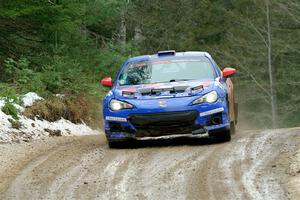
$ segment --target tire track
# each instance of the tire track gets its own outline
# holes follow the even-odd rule
[[[49,188],[50,193],[46,195],[49,196],[51,200],[52,199],[75,199],[75,198],[74,194],[77,188],[77,185],[82,182],[83,178],[87,175],[89,170],[88,169],[94,164],[89,158],[93,155],[98,155],[101,160],[104,156],[103,151],[102,151],[98,149],[93,149],[95,150],[92,150],[87,153],[82,154],[80,160],[78,161],[78,165],[72,166],[68,167],[70,168],[65,169],[65,173],[61,175],[56,177],[56,179],[52,182],[50,187]],[[57,192],[60,191],[62,192]]]
[[[32,173],[32,171],[39,166],[45,162],[46,162],[49,157],[52,156],[57,152],[60,150],[57,150],[50,153],[51,154],[46,154],[41,156],[37,159],[33,161],[28,165],[21,171],[19,176],[15,177],[17,178],[11,183],[10,189],[9,187],[7,198],[10,199],[20,199],[20,200],[28,198],[28,200],[31,195],[35,196],[37,192],[38,191],[26,191],[26,184],[24,184],[24,180],[26,180]]]
[[[296,133],[284,130],[243,133],[243,136],[239,138],[234,138],[232,142],[223,144],[220,146],[216,146],[213,153],[212,152],[213,157],[207,157],[197,168],[198,175],[196,176],[193,174],[190,179],[191,183],[196,186],[189,188],[190,195],[188,195],[188,199],[208,199],[212,200],[227,199],[287,199],[287,195],[278,175],[270,170],[272,162],[276,161],[277,157],[280,156],[280,151],[284,145],[283,141],[288,144],[292,144]],[[199,189],[197,193],[194,187],[206,189]],[[290,149],[291,153],[296,149]],[[198,176],[199,178],[194,178]]]
[[[283,151],[292,153],[295,149],[300,140],[295,140],[300,129],[292,130],[282,129],[270,131],[251,131],[240,133],[234,136],[232,141],[228,143],[212,144],[206,139],[199,140],[199,145],[195,145],[195,140],[191,143],[183,140],[181,145],[172,145],[169,140],[166,147],[163,142],[157,146],[157,141],[140,148],[112,150],[108,148],[101,138],[94,137],[74,138],[74,142],[69,142],[64,145],[52,148],[37,157],[33,157],[31,162],[23,167],[14,177],[5,193],[0,195],[0,199],[108,199],[137,200],[144,199],[206,199],[210,200],[235,199],[287,199],[286,191],[280,180],[283,171],[272,167]]]

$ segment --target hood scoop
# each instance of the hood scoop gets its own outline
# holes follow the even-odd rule
[[[171,93],[169,94],[182,93],[186,91],[186,89],[190,86],[174,86],[172,87],[155,88],[141,88],[138,90],[141,95],[155,95],[167,92]]]

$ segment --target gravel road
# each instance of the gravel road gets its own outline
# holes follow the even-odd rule
[[[129,199],[203,199],[207,200],[232,199],[253,199],[257,200],[280,199],[300,199],[300,128],[285,129],[258,131],[246,131],[238,133],[234,136],[231,142],[215,144],[207,138],[190,139],[182,138],[167,140],[141,141],[131,149],[109,149],[103,135],[78,137],[59,137],[36,141],[29,143],[0,145],[0,199]]]

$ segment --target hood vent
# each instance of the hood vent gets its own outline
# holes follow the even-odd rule
[[[204,86],[202,85],[197,86],[190,89],[193,91],[203,90],[204,88]]]
[[[129,98],[135,98],[135,92],[127,91],[122,91],[122,96]]]
[[[187,86],[173,86],[175,87],[157,88],[143,88],[139,89],[139,92],[143,95],[154,95],[159,94],[163,92],[169,92],[171,94],[177,93],[181,93],[185,92],[185,90],[189,87]]]

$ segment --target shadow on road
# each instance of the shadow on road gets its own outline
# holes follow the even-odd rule
[[[220,143],[215,140],[211,138],[207,137],[200,137],[202,138],[196,137],[195,138],[189,137],[175,137],[177,138],[159,139],[135,140],[129,142],[123,143],[122,143],[117,147],[115,148],[120,149],[132,149],[136,148],[155,147],[160,147],[175,146],[188,145],[193,146],[202,145],[206,145],[215,144]]]

